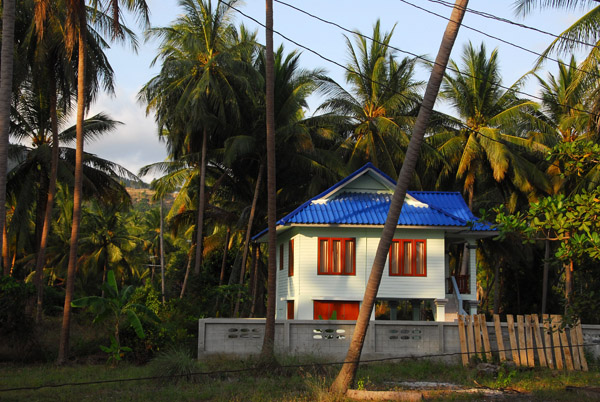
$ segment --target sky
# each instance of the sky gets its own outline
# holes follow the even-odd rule
[[[126,16],[126,24],[137,32],[140,44],[136,53],[128,46],[115,44],[106,52],[116,75],[115,95],[101,94],[91,108],[88,116],[103,111],[123,124],[114,132],[86,145],[86,151],[120,164],[135,174],[144,165],[162,161],[167,157],[163,144],[158,141],[157,128],[152,115],[146,115],[145,106],[137,101],[137,95],[142,86],[159,72],[159,64],[151,68],[151,63],[157,52],[158,42],[144,41],[143,30],[136,25],[134,19]],[[452,10],[432,0],[282,0],[321,18],[338,24],[348,29],[370,35],[375,22],[380,18],[382,31],[386,32],[394,29],[391,45],[401,50],[434,59],[448,21],[428,12],[434,12],[448,18]],[[538,56],[468,28],[472,28],[537,53],[542,52],[552,40],[550,36],[491,19],[487,19],[472,13],[467,13],[452,52],[452,59],[459,61],[464,45],[469,41],[478,46],[483,41],[489,51],[497,47],[503,84],[509,86],[532,68]],[[307,69],[322,68],[337,82],[344,84],[344,70],[313,53],[283,39],[277,32],[327,58],[345,65],[348,59],[345,35],[352,36],[338,28],[315,19],[280,3],[274,2],[275,47],[282,43],[287,51],[297,49],[302,52],[301,65]],[[471,0],[468,8],[488,13],[556,34],[562,31],[582,15],[583,10],[567,11],[537,10],[525,17],[514,15],[514,0]],[[182,13],[177,0],[147,0],[151,12],[150,19],[152,26],[167,26]],[[265,19],[265,2],[256,0],[235,3],[237,9],[262,23]],[[259,42],[264,43],[264,28],[234,10],[235,23],[259,30]],[[546,60],[543,70],[557,73],[557,62]],[[315,97],[309,100],[309,114],[313,113],[321,100]],[[534,94],[538,91],[534,81],[530,80],[524,91]],[[425,81],[429,78],[425,68],[420,68],[417,78]],[[435,107],[448,112],[447,106],[439,105]],[[398,51],[399,58],[409,55]],[[154,177],[146,176],[142,180],[149,181]],[[426,10],[415,8],[411,3]]]

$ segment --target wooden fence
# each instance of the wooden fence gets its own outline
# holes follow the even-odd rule
[[[537,314],[516,316],[516,333],[514,315],[507,315],[506,325],[502,324],[498,315],[493,316],[493,326],[497,349],[492,350],[488,325],[484,314],[468,316],[458,315],[459,334],[461,353],[463,365],[468,365],[471,358],[476,357],[491,362],[495,352],[500,362],[511,360],[518,366],[524,366],[533,367],[537,365],[550,368],[588,371],[588,366],[584,353],[582,328],[580,323],[569,328],[562,325],[562,316],[556,315],[544,315],[541,324]],[[509,345],[505,345],[505,339],[508,339]],[[501,331],[506,326],[506,332]]]

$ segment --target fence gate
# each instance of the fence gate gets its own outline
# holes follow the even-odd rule
[[[458,315],[458,324],[461,354],[463,365],[468,365],[471,358],[476,357],[483,360],[492,361],[493,353],[497,355],[500,362],[511,360],[518,366],[525,366],[532,367],[539,366],[559,369],[588,371],[588,365],[584,354],[583,339],[583,334],[580,322],[571,327],[563,326],[562,315],[543,315],[541,324],[537,314],[516,316],[516,332],[514,315],[507,315],[506,323],[501,323],[498,315],[493,316],[493,333],[497,347],[492,350],[485,314],[478,315]],[[502,332],[505,325],[506,331]]]

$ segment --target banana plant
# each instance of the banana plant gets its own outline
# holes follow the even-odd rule
[[[103,285],[104,297],[94,296],[90,296],[77,299],[72,302],[71,306],[77,308],[90,308],[96,315],[93,321],[94,323],[106,320],[111,320],[114,330],[114,335],[111,335],[111,345],[107,347],[100,346],[102,350],[110,355],[108,361],[115,364],[123,358],[124,353],[132,350],[128,348],[120,345],[119,330],[122,325],[127,325],[134,329],[137,336],[141,339],[145,339],[145,334],[138,313],[143,314],[157,322],[161,321],[154,312],[147,307],[141,304],[133,303],[132,298],[135,288],[131,285],[119,290],[114,273],[112,270],[107,273],[107,280]]]

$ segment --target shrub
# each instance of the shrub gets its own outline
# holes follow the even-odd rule
[[[150,364],[152,375],[159,377],[164,377],[164,381],[167,381],[176,383],[182,381],[194,382],[199,380],[201,376],[194,376],[193,374],[202,371],[203,367],[192,355],[189,349],[184,346],[172,346],[157,354],[156,358]]]
[[[29,336],[33,328],[33,320],[29,312],[28,304],[35,293],[33,285],[20,282],[9,276],[2,276],[0,279],[0,336]]]

